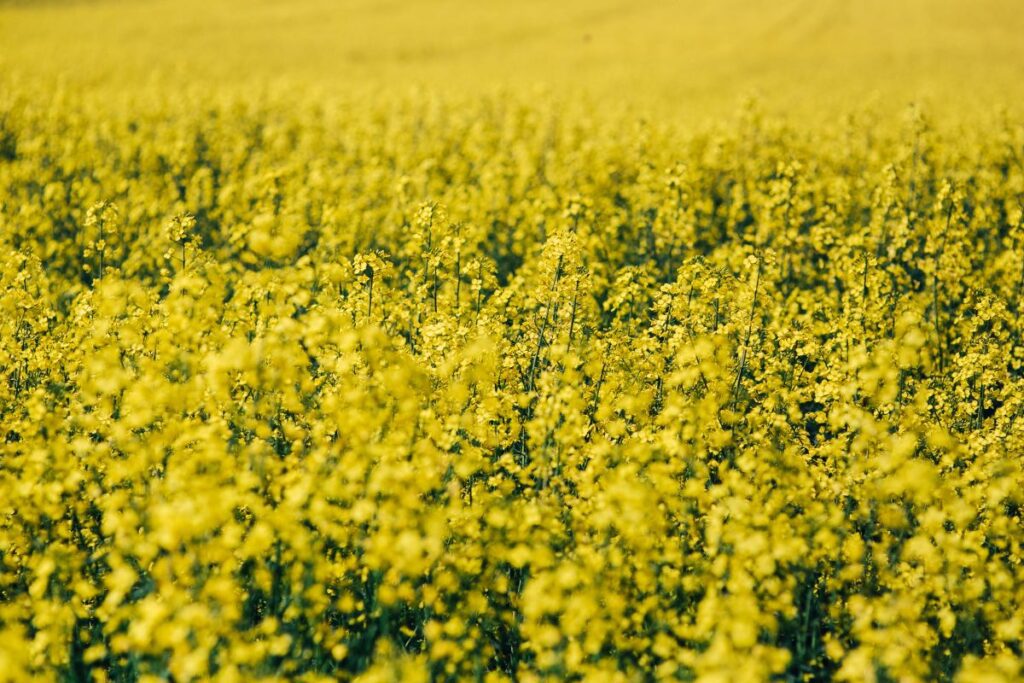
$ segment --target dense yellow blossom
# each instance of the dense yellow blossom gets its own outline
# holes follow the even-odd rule
[[[913,105],[900,116],[867,103],[825,122],[769,115],[756,99],[699,127],[596,99],[521,88],[479,93],[386,87],[320,92],[298,79],[251,90],[164,78],[148,85],[77,77],[0,78],[0,680],[153,681],[699,680],[1010,681],[1024,678],[1024,419],[1024,118],[995,102],[979,114]],[[11,54],[25,74],[39,44],[26,39]],[[55,33],[88,7],[50,8]],[[32,10],[3,8],[12,21],[31,24]]]

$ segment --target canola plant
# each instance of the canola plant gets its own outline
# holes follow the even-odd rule
[[[779,118],[752,101],[702,127],[578,97],[520,89],[477,95],[379,88],[366,97],[280,86],[248,91],[201,84],[165,88],[10,78],[0,102],[0,681],[358,680],[1015,681],[1024,675],[1024,123],[1008,108],[975,120],[914,106],[895,116],[864,107],[826,124]]]

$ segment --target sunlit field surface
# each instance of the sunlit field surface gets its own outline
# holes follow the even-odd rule
[[[1024,676],[1024,10],[1013,0],[570,2],[242,0],[0,0],[0,681],[400,681],[1020,681]]]
[[[532,85],[554,92],[588,92],[600,99],[597,112],[623,101],[672,106],[676,115],[720,115],[734,108],[741,96],[756,95],[774,110],[838,114],[857,105],[881,103],[897,112],[910,101],[927,100],[936,110],[978,108],[1019,101],[1024,85],[1024,14],[1016,0],[684,0],[585,0],[497,2],[493,0],[290,0],[0,0],[0,66],[27,76],[62,74],[93,87],[134,84],[161,77],[168,88],[200,83],[217,92],[229,84],[252,86],[268,81],[300,81],[341,97],[356,87],[393,91],[421,85],[435,92],[463,91],[475,96],[494,87],[509,85],[533,101]]]

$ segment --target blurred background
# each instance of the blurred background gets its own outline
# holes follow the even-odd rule
[[[903,108],[910,99],[925,99],[938,108],[983,106],[993,101],[1013,101],[1024,88],[1024,7],[1020,0],[549,0],[185,0],[0,0],[0,68],[23,79],[60,77],[92,84],[219,82],[224,85],[281,82],[326,89],[411,88],[464,91],[544,87],[548,92],[569,93],[710,113],[754,94],[769,106],[787,110],[824,111],[871,99]]]

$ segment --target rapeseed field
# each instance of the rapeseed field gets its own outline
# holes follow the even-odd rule
[[[1024,121],[1024,17],[1013,1],[756,2],[407,2],[86,0],[0,3],[0,681],[826,681],[1016,681],[1024,679]]]

